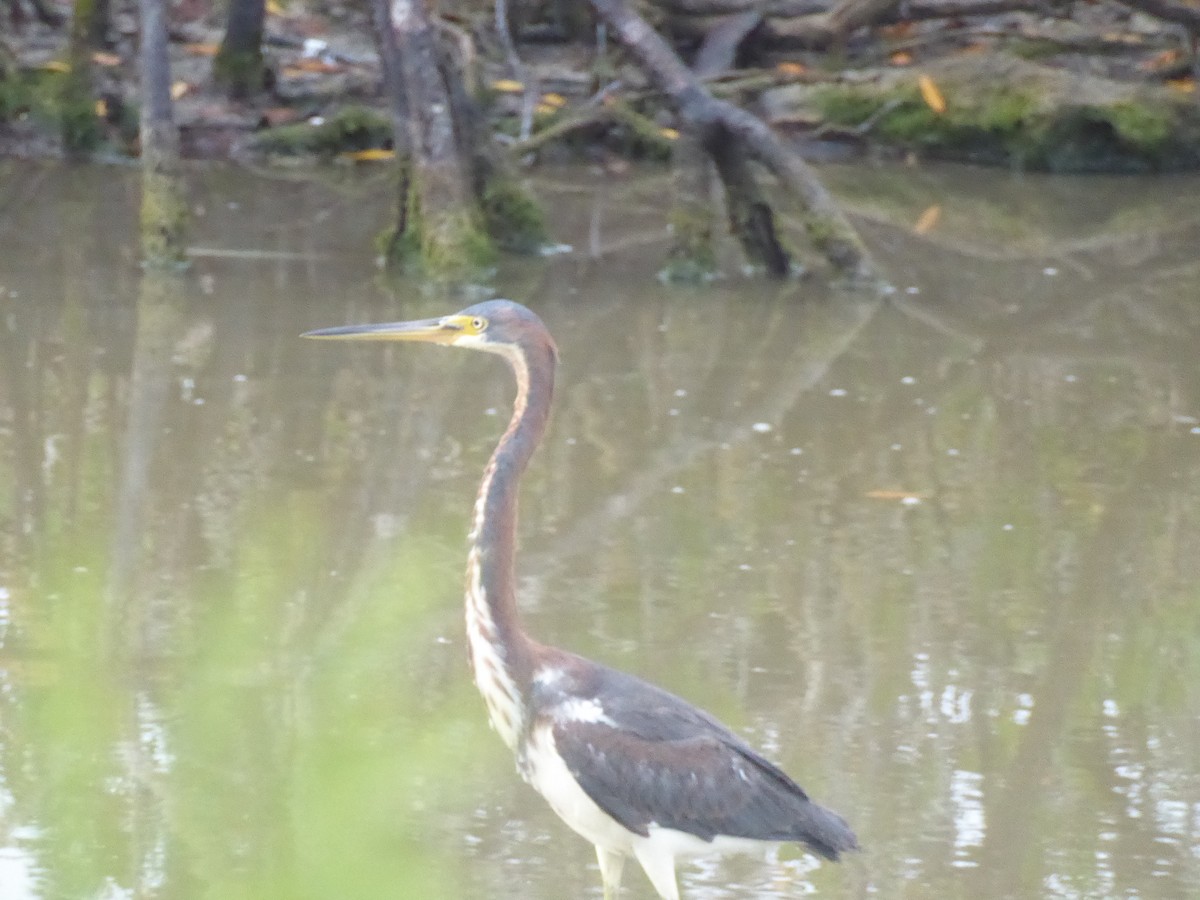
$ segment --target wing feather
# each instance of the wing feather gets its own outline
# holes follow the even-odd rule
[[[554,741],[569,770],[592,800],[629,830],[645,836],[651,824],[686,832],[705,840],[726,836],[772,841],[800,841],[830,859],[858,846],[854,835],[841,817],[810,801],[804,791],[778,767],[767,761],[716,720],[677,697],[626,674],[607,669],[600,691],[592,695],[605,712],[604,721],[565,720],[554,723]]]

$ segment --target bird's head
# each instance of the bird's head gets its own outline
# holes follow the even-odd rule
[[[539,317],[521,304],[509,300],[495,299],[473,305],[457,313],[431,319],[375,324],[341,326],[306,332],[303,337],[319,339],[348,340],[413,341],[482,350],[508,356],[517,348],[526,352],[540,346],[556,353],[552,338]]]

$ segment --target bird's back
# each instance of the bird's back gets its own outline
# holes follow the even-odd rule
[[[801,842],[830,860],[858,845],[853,832],[840,816],[814,803],[790,777],[710,715],[674,695],[636,677],[563,652],[537,672],[531,691],[532,727],[551,727],[557,752],[588,798],[635,835],[647,835],[652,827],[672,829],[708,842],[721,837],[770,842]]]

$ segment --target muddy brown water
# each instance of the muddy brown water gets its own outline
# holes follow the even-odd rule
[[[733,277],[706,289],[666,289],[651,277],[662,256],[662,177],[608,181],[585,170],[548,173],[539,184],[571,253],[502,267],[496,290],[536,307],[555,333],[563,357],[554,421],[523,487],[521,580],[528,627],[540,637],[652,679],[718,714],[855,825],[865,851],[836,866],[797,851],[680,866],[685,897],[1187,898],[1200,896],[1200,218],[1196,179],[1059,179],[972,170],[855,167],[825,170],[897,284],[886,303],[801,282],[778,286]],[[550,898],[600,896],[593,855],[518,778],[468,679],[460,606],[465,529],[478,475],[507,416],[511,382],[497,360],[429,348],[309,344],[296,336],[308,327],[446,312],[415,282],[388,289],[374,275],[369,242],[388,212],[384,177],[345,172],[326,184],[215,167],[192,173],[198,214],[193,269],[178,280],[144,279],[135,263],[136,173],[0,162],[0,898]],[[625,896],[653,896],[641,873],[629,870]]]

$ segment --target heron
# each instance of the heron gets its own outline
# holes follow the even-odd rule
[[[518,484],[547,427],[559,354],[550,332],[535,313],[514,301],[496,299],[472,305],[458,313],[424,320],[336,327],[307,332],[305,338],[421,342],[501,355],[514,373],[517,389],[510,421],[483,472],[470,528],[465,597],[466,630],[471,668],[492,726],[515,756],[519,774],[542,795],[556,814],[595,847],[605,900],[616,900],[627,858],[636,858],[661,900],[679,900],[676,860],[692,856],[728,852],[762,852],[774,845],[796,841],[828,860],[859,847],[855,834],[841,816],[813,802],[795,781],[714,717],[677,696],[639,678],[535,640],[524,630],[518,608],[515,562]]]

